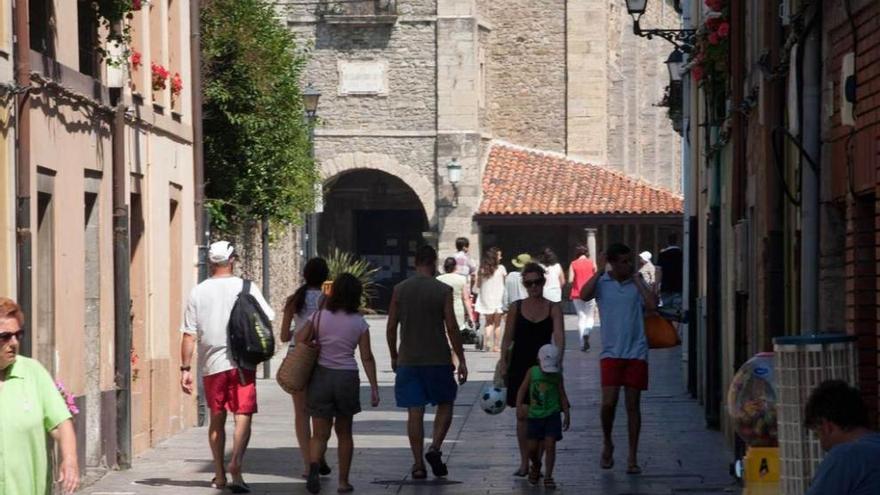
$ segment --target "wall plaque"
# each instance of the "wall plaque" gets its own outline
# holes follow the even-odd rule
[[[338,91],[340,96],[351,95],[388,95],[387,61],[348,61],[338,60],[339,86]]]

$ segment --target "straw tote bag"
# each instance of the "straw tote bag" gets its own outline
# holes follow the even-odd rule
[[[293,350],[286,355],[276,375],[276,380],[282,389],[286,392],[290,394],[304,390],[308,386],[311,376],[316,365],[320,350],[318,346],[314,346],[303,343],[295,346]],[[313,325],[312,340],[317,341],[322,309],[318,308],[318,313]]]

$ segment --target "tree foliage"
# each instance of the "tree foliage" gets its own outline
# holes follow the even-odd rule
[[[213,0],[205,3],[201,13],[204,81],[203,123],[207,197],[215,227],[225,231],[247,220],[267,215],[272,222],[297,222],[302,212],[311,210],[318,173],[309,152],[308,125],[305,119],[299,81],[307,58],[307,50],[297,45],[293,35],[276,18],[273,8],[260,0]]]

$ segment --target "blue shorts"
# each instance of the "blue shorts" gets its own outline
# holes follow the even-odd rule
[[[557,412],[543,418],[527,418],[527,438],[530,440],[543,440],[546,438],[553,438],[558,441],[563,439],[561,413]]]
[[[398,407],[407,408],[423,407],[428,404],[435,405],[455,402],[457,394],[457,385],[454,375],[454,367],[450,365],[440,365],[438,366],[398,366],[395,379],[395,399]]]

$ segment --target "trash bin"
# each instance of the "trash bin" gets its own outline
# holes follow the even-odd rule
[[[811,391],[824,380],[839,379],[855,385],[857,380],[857,356],[854,336],[838,333],[828,333],[815,335],[780,337],[774,339],[775,366],[777,389],[778,435],[781,466],[781,485],[783,495],[800,495],[805,493],[824,454],[815,435],[804,428],[804,407]]]

